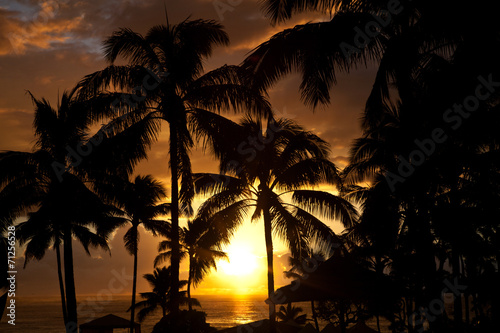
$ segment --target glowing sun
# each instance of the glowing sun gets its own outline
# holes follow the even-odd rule
[[[249,247],[247,247],[235,244],[231,244],[225,251],[229,258],[229,262],[224,260],[219,262],[218,265],[222,270],[225,274],[237,276],[244,276],[250,274],[254,272],[258,265],[257,257],[252,253]]]

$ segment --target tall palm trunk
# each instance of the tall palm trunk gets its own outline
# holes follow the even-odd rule
[[[73,264],[72,241],[72,236],[71,231],[68,227],[64,232],[63,238],[64,240],[63,246],[64,252],[64,271],[65,277],[66,295],[67,309],[68,321],[66,324],[66,330],[68,333],[76,330],[78,326],[76,294],[74,276]]]
[[[344,305],[341,300],[339,310],[339,324],[341,333],[346,333],[347,328],[346,317],[346,313]]]
[[[137,275],[138,251],[138,245],[136,240],[136,242],[134,246],[134,257],[133,278],[133,283],[131,311],[130,328],[130,333],[133,333],[134,329],[135,313],[136,293]],[[137,229],[136,225],[134,225],[133,228]],[[135,234],[137,235],[137,230]],[[136,237],[137,240],[137,236]]]
[[[318,322],[317,317],[317,315],[314,304],[314,300],[311,300],[311,305],[312,315],[315,325],[316,329],[318,332],[320,331]]]
[[[61,300],[63,316],[64,321],[65,325],[68,323],[68,318],[66,305],[65,296],[65,291],[62,273],[61,260],[60,245],[59,243],[55,245],[55,246],[57,265],[57,269],[59,285],[60,289]]]
[[[270,300],[274,293],[274,282],[273,259],[273,247],[272,238],[271,221],[271,217],[269,211],[266,206],[263,213],[264,219],[265,237],[267,258],[268,274],[267,273],[268,281],[268,296]],[[269,304],[270,333],[276,333],[276,306],[272,300]]]
[[[500,289],[497,284],[497,288],[493,291],[492,305],[491,308],[492,318],[495,318],[494,323],[494,327],[499,328],[500,328]],[[500,275],[500,251],[500,247],[498,246],[497,247],[497,253],[496,257],[497,261],[497,277],[499,277]],[[497,238],[500,238],[500,234],[498,231],[497,234]],[[482,311],[482,307],[480,305],[478,310]],[[496,243],[499,244],[500,242]]]
[[[187,290],[188,304],[188,308],[190,312],[192,311],[191,296],[191,287],[193,271],[191,263],[192,261],[192,257],[190,254],[189,267],[188,279]]]
[[[463,318],[462,307],[462,298],[461,294],[454,296],[454,322],[459,325],[463,324],[462,323]],[[452,249],[452,265],[453,275],[454,279],[460,280],[460,255],[459,255],[456,250],[457,248],[456,244]]]
[[[180,263],[179,232],[179,206],[178,183],[178,153],[177,148],[178,148],[177,125],[174,118],[169,121],[170,135],[170,154],[171,176],[171,217],[172,233],[171,238],[172,244],[171,249],[172,253],[171,256],[172,278],[171,286],[172,300],[172,309],[169,309],[173,316],[173,319],[177,317],[179,310],[179,267]]]

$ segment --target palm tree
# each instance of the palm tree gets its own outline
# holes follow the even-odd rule
[[[471,190],[479,172],[496,172],[490,152],[496,151],[496,131],[490,127],[497,115],[493,110],[498,107],[494,97],[486,103],[479,103],[475,116],[464,126],[466,130],[447,131],[447,141],[435,145],[432,153],[409,175],[395,185],[389,180],[388,175],[399,175],[398,166],[415,151],[415,138],[425,138],[428,132],[443,125],[443,110],[454,101],[465,98],[477,87],[477,75],[484,69],[483,65],[471,65],[479,62],[472,60],[477,56],[456,51],[452,60],[435,57],[432,65],[423,66],[407,78],[413,89],[412,95],[392,106],[387,104],[380,112],[381,116],[378,121],[365,126],[364,136],[354,142],[351,154],[351,164],[345,169],[346,183],[355,184],[365,180],[371,181],[372,185],[368,190],[354,192],[361,198],[363,212],[360,225],[352,230],[363,243],[364,250],[370,250],[376,259],[375,268],[380,272],[385,264],[391,264],[393,271],[408,282],[417,304],[426,304],[440,295],[441,288],[435,284],[436,274],[444,272],[435,268],[436,244],[444,245],[451,254],[453,278],[462,278],[460,258],[475,240],[484,239],[482,235],[485,225],[473,216],[490,204],[494,196],[477,201],[472,197],[476,190]],[[454,318],[458,325],[462,325],[461,310],[461,298],[456,296]],[[407,265],[410,260],[415,261],[412,266]],[[430,326],[439,324],[437,319]],[[419,271],[410,268],[419,266]],[[468,69],[464,72],[465,62]]]
[[[93,96],[112,86],[124,92],[124,96],[133,100],[122,101],[121,105],[129,104],[128,111],[129,116],[119,124],[125,126],[137,123],[147,124],[145,133],[148,140],[154,140],[160,129],[160,120],[167,120],[169,128],[169,149],[171,177],[171,221],[173,230],[178,230],[180,213],[190,216],[193,191],[189,153],[194,144],[189,128],[191,121],[202,116],[209,111],[219,112],[225,109],[232,109],[236,112],[243,108],[259,113],[270,113],[270,107],[259,91],[251,90],[242,78],[241,70],[234,66],[224,66],[203,75],[203,61],[211,55],[214,46],[228,44],[229,40],[221,25],[211,20],[186,20],[178,24],[169,24],[167,19],[167,25],[157,25],[151,28],[145,36],[128,29],[122,29],[115,32],[104,43],[106,60],[111,64],[107,68],[87,76],[80,83],[80,95],[85,96]],[[175,231],[172,235],[172,290],[178,290],[178,282],[180,255],[179,236]],[[130,63],[126,66],[117,66],[113,64],[120,55]],[[178,311],[178,307],[174,301],[172,311]],[[180,193],[178,186],[179,178],[181,183]],[[142,87],[141,92],[137,92],[137,87]]]
[[[244,67],[254,71],[255,81],[260,87],[267,87],[294,69],[302,72],[302,97],[310,106],[329,102],[331,88],[338,72],[346,72],[363,64],[374,64],[377,68],[374,84],[366,105],[363,120],[364,137],[355,143],[354,168],[360,171],[349,174],[355,184],[360,175],[372,174],[371,180],[379,181],[387,171],[394,172],[400,161],[398,156],[407,156],[414,147],[414,140],[428,135],[426,131],[441,127],[443,111],[472,92],[476,86],[478,76],[487,73],[498,73],[498,31],[489,3],[483,2],[474,8],[445,1],[440,2],[420,1],[416,3],[403,2],[393,13],[384,1],[350,1],[270,0],[265,2],[266,11],[274,22],[287,21],[294,13],[310,10],[330,13],[330,21],[297,26],[277,34],[257,48],[244,62]],[[403,220],[400,227],[403,232],[410,230],[412,246],[418,247],[419,262],[426,272],[419,277],[432,284],[435,257],[433,253],[434,236],[432,230],[445,220],[434,217],[435,206],[427,199],[453,199],[455,207],[470,203],[470,198],[457,196],[456,185],[468,180],[472,165],[468,159],[473,152],[495,150],[496,139],[487,130],[489,117],[482,113],[482,121],[470,126],[463,134],[456,135],[416,173],[395,194],[384,189],[382,193],[389,194],[386,200],[395,210],[384,214],[391,217],[386,227],[392,232],[398,221],[393,218],[395,214]],[[455,304],[456,321],[461,323],[461,305],[459,296]],[[386,9],[385,17],[374,18],[370,13],[380,14]],[[434,294],[423,300],[424,305],[439,295]],[[373,210],[364,217],[377,220]],[[459,257],[454,255],[454,266],[460,266]],[[433,93],[432,97],[422,98],[422,92]],[[439,287],[422,286],[428,292]],[[446,209],[449,213],[447,219],[454,215],[452,209]],[[372,207],[377,200],[370,199],[368,205]],[[455,252],[460,252],[456,245],[461,243],[454,241]],[[363,227],[376,227],[363,222]],[[491,136],[484,141],[484,132]],[[472,126],[480,131],[471,133]],[[385,233],[377,232],[377,238]],[[461,275],[458,268],[454,274]],[[388,248],[377,248],[382,252]]]
[[[71,242],[66,238],[65,233],[70,233],[72,237],[82,244],[86,253],[90,256],[89,247],[100,248],[110,252],[107,241],[107,233],[94,233],[89,227],[95,227],[105,224],[113,224],[122,219],[112,216],[118,212],[115,208],[102,203],[99,197],[75,179],[72,184],[59,193],[54,190],[50,191],[42,201],[38,210],[28,215],[28,220],[19,224],[16,229],[20,246],[26,245],[24,267],[32,260],[42,260],[46,253],[51,247],[56,253],[57,267],[63,314],[63,318],[67,321],[69,319],[66,304],[61,262],[60,245]],[[65,250],[65,270],[73,270],[68,264],[68,250]],[[66,276],[66,287],[69,281]],[[78,201],[78,205],[71,204]],[[67,186],[69,181],[65,180]]]
[[[138,320],[141,322],[160,307],[162,311],[162,315],[164,318],[172,307],[171,303],[174,302],[173,298],[174,294],[171,290],[171,279],[175,277],[172,276],[172,271],[170,267],[164,267],[162,268],[156,268],[153,274],[145,274],[144,277],[148,282],[152,289],[152,292],[139,293],[144,300],[135,304],[135,308],[142,308],[138,313]],[[180,296],[180,304],[187,304],[189,301],[185,295],[186,291],[178,292]],[[181,288],[185,287],[188,281],[182,280],[180,283]],[[199,306],[199,302],[195,299],[189,300],[195,305]]]
[[[417,3],[407,2],[390,3],[385,1],[353,0],[318,1],[308,0],[265,0],[262,8],[274,24],[289,20],[294,14],[309,11],[314,11],[330,16],[324,21],[299,25],[276,34],[260,45],[245,59],[243,66],[252,71],[257,87],[266,88],[295,69],[302,73],[302,82],[300,87],[302,98],[307,104],[313,106],[330,102],[330,89],[337,81],[337,74],[355,69],[359,66],[375,65],[378,69],[372,91],[367,101],[367,108],[364,120],[365,124],[372,124],[378,121],[383,103],[394,100],[394,96],[389,96],[394,87],[399,98],[404,99],[411,95],[411,86],[408,81],[413,71],[433,60],[436,54],[450,55],[452,50],[462,47],[468,52],[487,54],[498,47],[487,41],[496,40],[494,36],[498,33],[495,17],[491,14],[492,4],[481,0],[481,5],[474,8],[464,5],[458,6],[450,1],[435,2],[421,1]]]
[[[13,220],[35,209],[27,221],[19,227],[18,238],[22,242],[28,242],[26,259],[42,259],[46,250],[53,246],[57,255],[59,279],[66,330],[70,332],[77,323],[77,307],[73,268],[72,237],[79,239],[88,253],[88,246],[99,246],[107,248],[106,235],[96,235],[90,231],[89,227],[95,229],[99,225],[117,223],[115,215],[119,213],[115,208],[105,204],[90,188],[94,180],[107,173],[126,174],[144,153],[145,146],[130,144],[128,151],[118,153],[114,148],[116,143],[127,138],[137,143],[141,136],[127,135],[101,130],[92,136],[88,135],[91,124],[100,118],[92,114],[93,109],[110,110],[111,100],[103,98],[98,101],[89,99],[75,99],[75,90],[63,93],[57,109],[53,108],[46,99],[39,100],[30,94],[35,108],[34,128],[37,139],[33,152],[8,151],[0,153],[0,199],[2,203],[0,211],[0,221]],[[64,289],[61,271],[61,257],[59,248],[62,243],[64,254]],[[101,159],[104,154],[107,158]]]
[[[329,250],[338,239],[331,229],[311,213],[328,218],[338,218],[345,226],[350,226],[357,217],[356,209],[349,203],[340,197],[324,191],[318,191],[306,188],[324,183],[339,184],[339,177],[335,165],[328,160],[329,150],[326,142],[289,120],[269,118],[265,125],[260,121],[246,118],[239,124],[215,115],[210,120],[196,124],[196,130],[210,138],[212,149],[221,161],[221,174],[196,174],[195,189],[200,193],[213,195],[200,208],[201,213],[210,216],[217,211],[218,218],[231,220],[238,224],[242,223],[249,209],[253,208],[252,220],[256,220],[263,216],[266,246],[268,271],[268,296],[272,296],[274,292],[273,249],[272,233],[284,240],[294,256],[300,257],[304,255],[309,243],[316,243],[320,249]],[[275,306],[271,303],[269,307],[269,315],[273,328],[275,325]],[[218,128],[224,128],[224,134],[218,134]],[[227,137],[233,138],[229,144]]]
[[[307,315],[305,314],[300,315],[300,313],[304,311],[301,307],[291,306],[293,305],[290,302],[285,309],[285,306],[281,305],[279,311],[277,314],[277,318],[280,320],[284,322],[291,322],[295,323],[299,325],[303,325],[306,323],[307,319],[306,320]]]
[[[160,235],[165,236],[170,234],[170,227],[168,222],[158,219],[158,217],[170,213],[170,204],[163,204],[159,203],[166,197],[166,191],[160,182],[154,179],[149,175],[144,176],[136,176],[133,182],[125,181],[119,178],[108,178],[105,182],[101,181],[98,185],[98,190],[101,195],[112,201],[117,207],[122,208],[127,217],[117,225],[112,226],[114,229],[130,222],[131,226],[124,235],[125,248],[134,257],[133,270],[132,302],[130,307],[131,313],[131,333],[133,332],[134,326],[136,296],[137,274],[139,236],[139,225],[155,235]],[[110,229],[104,232],[109,233]]]
[[[217,269],[216,262],[221,259],[227,259],[226,253],[220,250],[221,245],[228,242],[228,237],[231,232],[231,228],[215,228],[213,223],[198,218],[188,222],[187,227],[183,227],[180,231],[181,260],[187,256],[189,261],[188,277],[187,284],[187,293],[189,310],[192,311],[191,296],[191,286],[196,287],[213,268]],[[172,245],[170,239],[161,242],[159,245],[159,253],[154,262],[155,267],[161,264],[171,258],[171,251]]]

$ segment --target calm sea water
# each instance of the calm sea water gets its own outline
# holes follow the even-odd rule
[[[7,324],[7,317],[3,317],[0,323],[0,333],[64,333],[61,307],[59,298],[54,297],[50,298],[16,298],[16,326]],[[207,322],[218,329],[226,328],[266,318],[268,309],[267,305],[264,303],[265,297],[261,296],[204,296],[196,296],[202,306],[201,310],[207,313]],[[129,318],[129,313],[126,311],[130,305],[130,296],[114,296],[108,300],[99,300],[92,296],[79,296],[79,324],[84,323],[91,320],[111,313],[124,318]],[[141,326],[143,333],[150,333],[156,323],[160,320],[161,314],[157,313],[144,321]],[[309,303],[298,303],[308,315],[311,319],[311,312]],[[127,332],[127,330],[114,330],[115,333]],[[385,329],[381,332],[390,332]]]

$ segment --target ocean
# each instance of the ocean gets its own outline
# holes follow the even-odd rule
[[[7,323],[8,318],[4,316],[0,323],[0,333],[65,333],[63,323],[61,306],[59,297],[40,298],[18,297],[16,301],[16,317],[15,326]],[[267,318],[268,308],[264,301],[266,297],[262,296],[217,296],[199,295],[195,296],[200,302],[202,306],[201,310],[207,313],[207,321],[218,330]],[[125,318],[129,318],[129,314],[126,310],[130,307],[130,296],[119,296],[113,295],[111,299],[98,299],[94,296],[79,296],[79,324],[83,323],[108,314],[113,314]],[[145,319],[141,326],[142,333],[150,333],[155,325],[161,318],[161,313],[159,312]],[[310,302],[293,304],[302,307],[311,319]],[[115,329],[114,333],[123,333],[128,331]],[[385,326],[382,332],[389,332]],[[324,322],[319,326],[325,326]]]

